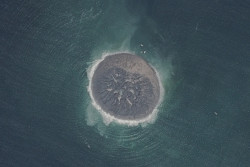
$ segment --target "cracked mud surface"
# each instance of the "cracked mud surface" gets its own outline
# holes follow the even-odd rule
[[[127,120],[141,119],[149,115],[153,110],[157,104],[159,99],[159,84],[158,79],[153,68],[149,65],[141,58],[137,56],[131,54],[123,53],[112,55],[106,57],[97,67],[94,73],[92,80],[92,90],[94,99],[101,108],[106,112],[115,117],[119,119],[129,119]]]

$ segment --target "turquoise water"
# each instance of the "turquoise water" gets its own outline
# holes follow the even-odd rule
[[[250,166],[250,132],[249,128],[250,104],[250,49],[250,3],[246,1],[200,1],[196,0],[186,1],[163,1],[157,0],[143,1],[123,0],[119,1],[111,0],[34,1],[19,0],[0,2],[0,134],[0,166],[78,166],[95,167],[125,166],[148,167],[219,166],[245,167]],[[116,52],[128,52],[136,54],[144,58],[158,71],[164,91],[162,101],[158,108],[157,114],[151,121],[133,126],[122,125],[103,118],[93,105],[87,89],[89,82],[89,69],[102,55]]]

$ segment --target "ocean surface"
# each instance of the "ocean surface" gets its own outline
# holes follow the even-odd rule
[[[1,0],[0,5],[0,167],[142,167],[250,167],[250,161],[250,0],[244,0],[177,0],[52,0]],[[161,104],[157,108],[157,114],[149,121],[132,126],[120,124],[111,120],[104,119],[93,105],[87,88],[91,77],[89,70],[93,64],[105,54],[111,54],[118,52],[127,52],[139,55],[146,60],[158,71],[164,91]]]

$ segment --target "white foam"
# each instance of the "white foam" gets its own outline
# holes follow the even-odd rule
[[[155,119],[156,120],[159,109],[158,109],[163,99],[163,98],[165,91],[162,85],[162,81],[160,76],[157,70],[153,67],[155,71],[159,81],[160,91],[160,97],[158,102],[155,108],[151,114],[146,117],[142,119],[134,120],[125,120],[116,118],[108,113],[108,112],[103,111],[101,107],[96,102],[94,99],[91,88],[92,80],[93,75],[96,69],[100,62],[101,62],[109,55],[120,53],[129,53],[134,54],[128,51],[123,51],[121,52],[111,52],[113,53],[107,52],[103,53],[101,58],[97,60],[93,61],[89,68],[87,69],[87,73],[89,81],[89,85],[88,85],[87,89],[91,98],[92,104],[98,111],[101,115],[103,119],[103,121],[105,125],[109,125],[112,122],[117,122],[115,123],[131,126],[136,126],[140,124],[140,125],[145,126],[149,123],[154,123]]]

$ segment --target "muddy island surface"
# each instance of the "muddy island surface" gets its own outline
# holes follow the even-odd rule
[[[102,61],[98,64],[94,72],[93,76],[91,80],[91,89],[93,97],[95,101],[101,108],[105,112],[113,116],[118,119],[127,120],[137,120],[142,119],[146,117],[152,113],[158,103],[160,97],[160,93],[159,80],[153,68],[144,60],[140,57],[129,53],[119,53],[117,54],[109,55]]]

